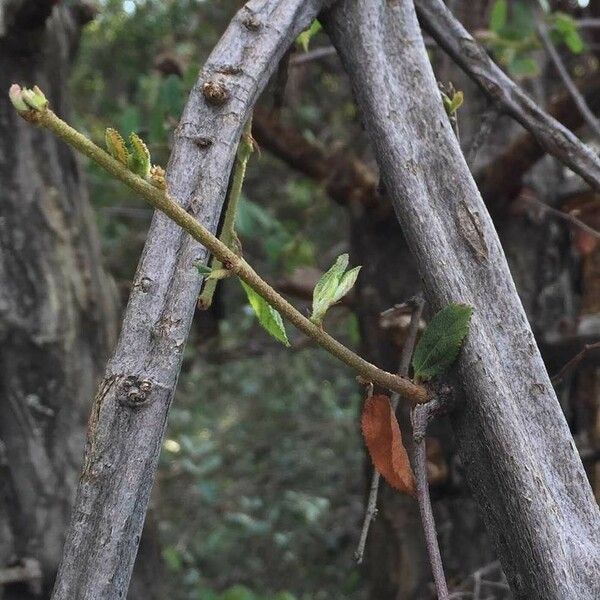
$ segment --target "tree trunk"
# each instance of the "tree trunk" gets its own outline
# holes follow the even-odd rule
[[[436,310],[450,301],[463,301],[475,307],[469,335],[458,363],[458,379],[463,393],[460,408],[452,417],[459,450],[470,483],[516,598],[593,599],[600,594],[598,541],[600,533],[600,519],[571,436],[544,367],[512,281],[500,243],[444,113],[411,1],[402,0],[393,2],[341,0],[324,20],[350,76],[366,128],[371,136],[384,181],[420,271],[430,305]]]
[[[62,552],[69,515],[77,483],[90,404],[106,358],[116,339],[116,296],[113,283],[102,268],[98,236],[81,168],[72,151],[51,135],[23,121],[7,100],[6,93],[11,82],[41,85],[59,114],[69,114],[65,93],[70,68],[83,20],[92,17],[83,6],[53,7],[56,2],[5,2],[0,9],[0,244],[0,599],[48,598]],[[139,598],[153,598],[150,590],[156,587],[157,564],[154,560],[155,573],[138,578]]]

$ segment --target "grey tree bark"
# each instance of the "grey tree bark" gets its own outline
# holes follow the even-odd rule
[[[124,597],[128,587],[161,446],[162,439],[201,282],[193,264],[207,261],[207,251],[161,214],[155,214],[135,277],[117,347],[108,365],[90,416],[85,461],[53,598],[57,600],[111,600]],[[328,0],[251,0],[238,12],[207,61],[192,92],[177,129],[173,151],[167,170],[168,192],[212,231],[216,231],[239,136],[254,104],[286,50],[320,10],[329,5]]]
[[[429,302],[436,310],[452,300],[472,304],[475,310],[470,332],[458,364],[456,379],[463,394],[462,401],[453,418],[454,431],[467,475],[516,598],[591,599],[600,596],[600,517],[571,436],[543,364],[509,272],[498,238],[444,112],[411,1],[341,0],[323,19],[350,77],[361,114],[372,141],[385,188],[392,201],[423,280]]]
[[[80,468],[90,399],[102,374],[103,365],[116,340],[117,309],[114,285],[102,267],[98,236],[81,167],[72,151],[52,136],[27,124],[17,115],[4,94],[12,82],[40,84],[60,114],[70,114],[65,89],[78,42],[81,25],[93,16],[86,6],[74,3],[67,7],[53,7],[56,2],[24,0],[0,3],[0,142],[0,392],[0,599],[49,598],[59,562]],[[156,535],[143,542],[149,570],[136,575],[131,598],[161,598]]]
[[[415,0],[415,4],[424,28],[448,54],[480,87],[487,96],[533,134],[540,145],[549,153],[563,162],[592,186],[596,190],[600,190],[600,160],[593,150],[584,144],[570,131],[549,115],[514,83],[492,60],[485,51],[453,16],[442,0]]]

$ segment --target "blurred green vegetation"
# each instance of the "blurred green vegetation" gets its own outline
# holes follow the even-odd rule
[[[256,324],[238,284],[229,280],[220,284],[215,326],[201,326],[212,316],[200,312],[191,336],[165,442],[152,508],[158,519],[168,577],[169,597],[175,600],[279,600],[364,598],[364,584],[352,560],[362,513],[364,462],[357,422],[359,391],[351,373],[318,349],[304,346],[298,334],[290,330],[294,351],[277,346]],[[70,86],[77,126],[102,145],[106,126],[115,127],[125,136],[134,130],[146,140],[155,163],[167,165],[173,130],[199,69],[240,3],[232,0],[106,1],[96,19],[85,29]],[[347,249],[347,214],[331,203],[320,186],[291,172],[264,152],[251,158],[237,223],[246,258],[273,282],[300,266],[328,267],[336,256]],[[87,165],[91,199],[97,211],[106,264],[116,280],[125,301],[152,214],[144,203],[93,165]],[[310,64],[295,75],[283,114],[313,140],[324,145],[360,140],[359,128],[345,81],[326,65]],[[359,343],[355,317],[343,308],[328,317],[328,328],[350,345]],[[328,42],[320,32],[311,41],[311,48]],[[264,100],[268,106],[273,94],[269,89]]]

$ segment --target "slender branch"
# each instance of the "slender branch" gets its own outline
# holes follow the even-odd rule
[[[595,343],[590,344],[586,344],[579,353],[578,353],[565,364],[560,370],[557,374],[552,377],[552,382],[555,384],[560,382],[568,372],[574,369],[583,359],[587,353],[595,349],[600,348],[600,341]]]
[[[336,54],[336,50],[331,46],[323,46],[309,51],[293,55],[290,59],[289,63],[291,67],[296,67],[307,63],[313,61],[332,56]]]
[[[600,28],[600,18],[583,18],[576,21],[577,26],[582,29],[589,28]]]
[[[425,303],[423,297],[419,295],[410,301],[414,306],[406,338],[402,350],[398,371],[399,375],[404,377],[408,376],[410,363],[414,348],[424,306]],[[377,512],[377,501],[380,478],[380,474],[374,469],[371,482],[368,500],[358,545],[355,555],[356,563],[361,564],[363,560],[365,547],[370,525]],[[391,398],[392,409],[395,414],[400,398],[398,394],[394,393]]]
[[[364,378],[394,392],[416,404],[428,401],[428,394],[425,388],[397,375],[382,370],[360,357],[328,334],[299,312],[256,273],[249,264],[208,231],[205,227],[165,193],[130,171],[106,152],[59,118],[49,108],[38,112],[30,112],[24,115],[37,124],[47,129],[90,158],[115,178],[123,182],[140,195],[149,203],[162,212],[204,246],[221,261],[224,267],[240,278],[291,322],[298,329],[316,341],[319,345],[353,369]]]
[[[436,40],[439,45],[465,72],[482,90],[491,99],[496,102],[508,114],[529,130],[543,148],[565,164],[584,179],[596,190],[600,190],[600,158],[587,146],[565,127],[551,117],[501,70],[454,16],[441,0],[414,0],[420,21],[425,30]]]
[[[253,150],[253,146],[251,134],[252,124],[252,118],[250,116],[244,128],[237,151],[233,169],[231,187],[227,199],[225,213],[220,238],[223,243],[231,248],[233,244],[237,245],[238,240],[235,231],[235,221],[248,161]],[[206,310],[212,305],[213,297],[219,280],[215,278],[205,278],[204,287],[198,299],[199,309]],[[211,268],[215,271],[221,269],[223,265],[217,257],[212,257]],[[237,254],[238,248],[234,248]]]
[[[523,194],[522,199],[541,208],[544,211],[581,229],[597,239],[600,239],[600,231],[597,230],[591,227],[573,215],[562,211],[550,206],[547,204],[529,195]]]
[[[538,16],[536,16],[536,30],[541,41],[546,51],[565,86],[587,124],[594,133],[597,139],[600,140],[600,123],[590,109],[587,103],[575,84],[551,39],[545,22]]]
[[[411,420],[413,428],[413,438],[414,442],[413,459],[418,501],[428,554],[436,588],[438,600],[448,600],[448,590],[443,567],[431,502],[427,473],[426,444],[426,432],[429,421],[440,412],[442,406],[441,399],[437,398],[427,403],[415,407],[411,413]]]

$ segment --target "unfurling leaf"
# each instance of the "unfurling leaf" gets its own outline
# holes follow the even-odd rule
[[[245,283],[240,280],[241,285],[246,293],[249,302],[261,326],[272,336],[286,346],[290,346],[283,322],[280,314],[257,293]]]
[[[23,99],[22,94],[22,88],[17,84],[12,84],[9,90],[9,96],[10,100],[14,107],[18,112],[24,112],[29,110],[28,106]]]
[[[443,91],[441,92],[444,108],[448,116],[450,117],[454,116],[459,107],[463,104],[464,98],[464,94],[461,90],[456,91],[453,88],[451,92],[452,96],[451,97]]]
[[[34,88],[30,89],[24,88],[21,93],[21,95],[26,104],[33,110],[37,111],[41,111],[45,109],[48,105],[48,101],[45,96],[41,90],[38,86],[34,86]]]
[[[389,485],[404,493],[415,496],[415,482],[413,473],[406,450],[403,444],[399,426],[388,397],[382,394],[366,398],[361,417],[361,426],[362,434],[374,467]]]
[[[117,130],[108,127],[105,132],[105,143],[107,150],[112,157],[122,164],[126,166],[128,165],[129,157],[129,152],[122,137]]]
[[[361,267],[356,267],[344,273],[348,265],[349,258],[347,254],[342,254],[336,260],[333,266],[320,278],[315,287],[313,293],[313,303],[311,319],[313,322],[320,325],[328,309],[348,293],[355,283]]]
[[[140,137],[136,133],[131,133],[129,137],[129,141],[131,149],[131,155],[129,156],[128,165],[130,170],[134,173],[146,179],[149,177],[151,166],[151,159],[149,151],[146,145]]]
[[[468,330],[473,308],[465,304],[453,303],[445,307],[433,317],[421,336],[413,354],[412,364],[414,372],[414,379],[427,380],[443,373],[455,360]]]
[[[296,43],[302,48],[304,52],[308,51],[310,42],[313,37],[322,29],[322,27],[319,21],[315,19],[311,24],[310,27],[300,33],[296,39]]]

